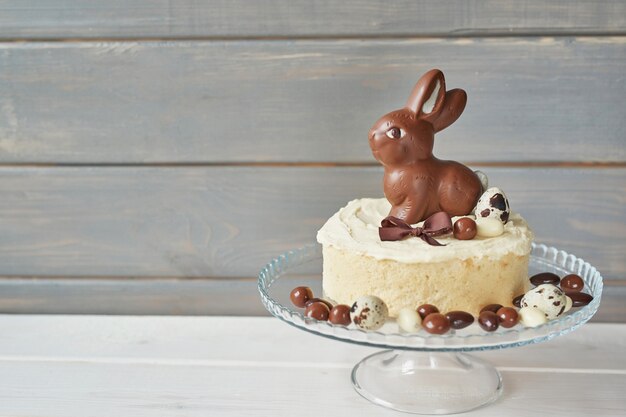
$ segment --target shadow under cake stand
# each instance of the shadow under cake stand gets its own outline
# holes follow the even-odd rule
[[[320,245],[310,245],[281,255],[266,265],[259,274],[258,287],[264,305],[271,314],[288,323],[305,331],[336,340],[386,349],[362,359],[353,369],[351,376],[353,386],[360,395],[377,405],[404,412],[419,414],[451,414],[472,410],[495,401],[504,390],[501,375],[493,365],[463,352],[508,348],[543,342],[572,331],[589,320],[598,309],[603,286],[601,274],[592,265],[566,252],[541,244],[533,244],[529,268],[530,275],[542,272],[553,272],[561,276],[574,273],[580,275],[585,283],[584,291],[595,297],[591,303],[581,308],[574,308],[559,318],[534,328],[525,327],[520,324],[510,329],[501,328],[488,334],[475,323],[465,329],[450,331],[444,335],[433,335],[421,330],[416,333],[402,333],[392,319],[377,331],[364,331],[352,325],[345,327],[305,317],[301,309],[292,308],[289,298],[290,291],[296,286],[307,285],[317,294],[321,294],[321,274],[322,254]]]

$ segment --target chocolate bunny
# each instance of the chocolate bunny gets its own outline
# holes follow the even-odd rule
[[[379,119],[369,133],[369,141],[374,157],[385,167],[384,180],[384,192],[392,207],[389,215],[399,218],[411,224],[418,223],[438,211],[445,211],[451,216],[468,215],[475,206],[482,192],[482,186],[479,177],[467,167],[457,162],[439,160],[433,156],[434,134],[450,125],[459,118],[464,109],[467,98],[465,91],[457,88],[446,92],[444,74],[439,70],[433,69],[422,76],[415,86],[404,108],[391,112]]]

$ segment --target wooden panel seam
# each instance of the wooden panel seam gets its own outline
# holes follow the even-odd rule
[[[330,167],[349,168],[357,168],[380,167],[380,163],[376,161],[368,162],[333,162],[315,161],[307,162],[291,161],[269,162],[242,161],[234,162],[198,162],[191,161],[185,162],[107,163],[100,162],[92,163],[21,163],[17,162],[11,163],[0,162],[0,168],[40,168],[44,169],[55,168],[156,168],[176,168],[187,167],[210,168],[232,167],[287,168],[326,168]],[[494,161],[462,161],[464,164],[479,167],[514,168],[577,168],[600,169],[626,168],[626,161]]]
[[[626,36],[626,29],[621,28],[613,30],[574,30],[568,31],[556,29],[552,31],[547,29],[528,31],[523,30],[515,31],[456,31],[452,33],[439,33],[435,32],[420,34],[377,35],[373,34],[343,35],[296,35],[274,36],[206,36],[152,37],[148,36],[126,37],[102,37],[98,38],[84,37],[69,37],[65,38],[49,37],[42,38],[0,37],[0,44],[9,44],[16,43],[20,44],[53,43],[126,43],[149,42],[163,43],[190,42],[222,42],[257,41],[261,42],[284,41],[336,41],[383,40],[395,41],[437,39],[459,39],[534,38],[606,38]]]
[[[258,36],[302,36],[397,36],[431,34],[455,36],[472,34],[489,35],[524,33],[581,33],[620,33],[624,31],[624,3],[617,0],[594,1],[552,1],[548,3],[531,0],[487,2],[481,1],[399,1],[390,3],[383,1],[322,1],[313,3],[306,1],[273,0],[260,2],[230,1],[199,2],[195,1],[106,1],[95,7],[84,2],[52,0],[45,2],[22,0],[18,3],[0,0],[0,37],[27,39],[56,38],[152,38]]]

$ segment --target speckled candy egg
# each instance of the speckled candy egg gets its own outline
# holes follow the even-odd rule
[[[492,218],[500,220],[504,224],[506,224],[509,218],[510,212],[509,202],[503,191],[496,187],[493,187],[486,190],[480,197],[476,206],[475,213],[476,218]]]
[[[361,296],[353,304],[350,311],[350,316],[353,323],[358,327],[365,330],[376,330],[383,326],[388,316],[388,307],[379,297],[373,296]]]
[[[521,307],[533,307],[543,311],[547,319],[551,320],[556,318],[565,312],[567,305],[566,296],[561,289],[551,284],[542,284],[527,292],[522,299],[520,303]]]

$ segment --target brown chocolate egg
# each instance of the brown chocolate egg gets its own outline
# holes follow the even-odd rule
[[[485,311],[490,311],[494,313],[496,313],[499,309],[503,307],[501,304],[491,304],[484,306],[480,311],[481,313]]]
[[[476,236],[477,230],[476,222],[472,218],[464,217],[459,219],[454,223],[453,230],[453,234],[456,239],[461,240],[471,240]]]
[[[446,313],[446,317],[450,323],[450,327],[454,329],[462,329],[470,325],[474,322],[474,316],[468,312],[462,311],[453,311]]]
[[[333,324],[346,326],[351,323],[350,312],[350,306],[345,305],[341,304],[337,304],[339,305],[334,306],[330,311],[328,320]]]
[[[517,311],[511,307],[501,307],[496,313],[499,321],[499,325],[505,328],[509,328],[513,327],[518,323],[519,319]]]
[[[429,304],[424,304],[419,306],[416,310],[420,316],[422,320],[427,316],[430,314],[435,313],[439,313],[439,312],[438,308],[433,305]]]
[[[521,294],[517,296],[512,300],[512,304],[516,307],[521,308],[521,300],[524,296],[526,294]]]
[[[584,286],[584,282],[582,278],[578,275],[574,274],[570,274],[562,278],[560,282],[560,285],[563,290],[567,292],[579,292],[583,290]]]
[[[581,292],[569,292],[569,291],[564,294],[572,299],[572,306],[575,307],[579,307],[588,305],[593,299],[593,298],[594,297],[589,294]]]
[[[312,298],[305,303],[305,307],[306,307],[310,304],[316,302],[321,302],[325,304],[326,304],[330,311],[333,307],[333,306],[329,301],[319,298]]]
[[[422,324],[426,331],[432,334],[443,334],[447,332],[450,328],[450,321],[443,314],[439,313],[431,313],[423,319]]]
[[[484,311],[480,313],[478,319],[478,323],[484,330],[488,332],[492,332],[498,329],[499,323],[498,317],[495,312],[489,311]]]
[[[305,307],[307,302],[312,298],[313,298],[313,294],[312,290],[308,287],[304,286],[300,286],[295,288],[291,291],[290,296],[291,301],[296,307],[303,308]]]
[[[327,305],[320,301],[308,304],[305,310],[304,315],[311,318],[322,321],[326,321],[329,317],[330,310]]]
[[[530,282],[535,286],[538,286],[544,284],[551,284],[556,285],[560,282],[559,276],[555,274],[550,272],[545,272],[543,273],[535,274],[530,278]]]

